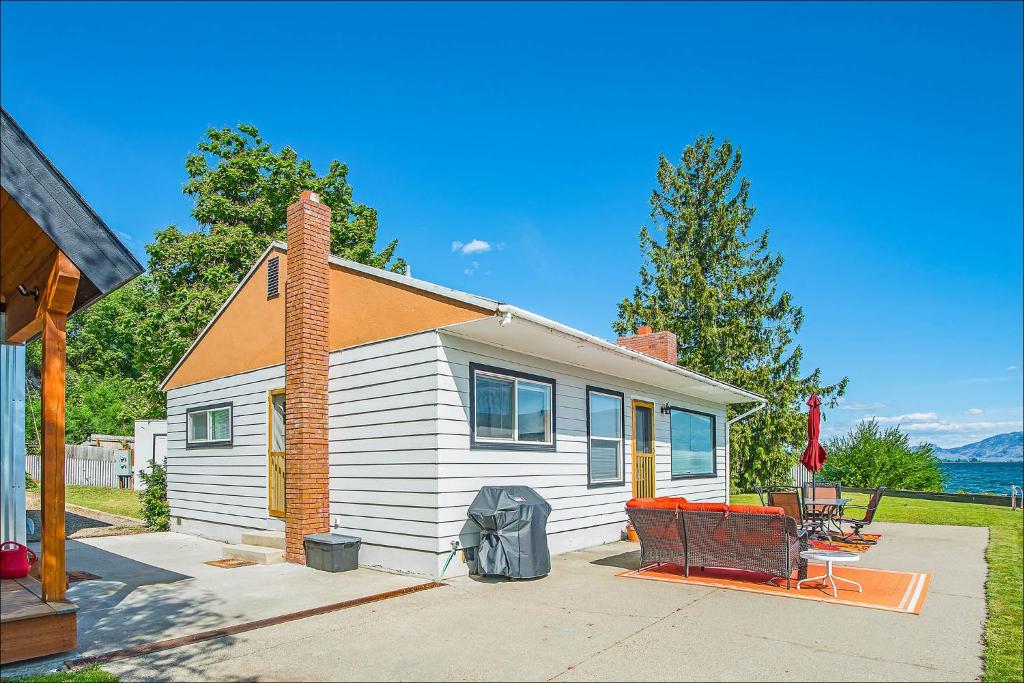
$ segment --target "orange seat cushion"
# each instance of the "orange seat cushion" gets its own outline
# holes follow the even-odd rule
[[[634,498],[626,503],[627,508],[658,509],[673,509],[683,506],[688,503],[684,497],[659,497],[657,498]]]
[[[728,509],[732,512],[749,514],[784,515],[785,513],[783,508],[775,506],[734,505],[730,505]]]
[[[687,503],[681,506],[681,510],[712,512],[754,514],[779,515],[784,515],[784,511],[781,507],[765,506],[737,505],[730,505],[723,503]]]

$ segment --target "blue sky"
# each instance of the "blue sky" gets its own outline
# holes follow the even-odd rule
[[[607,338],[618,300],[632,292],[640,262],[636,233],[645,222],[659,153],[674,159],[696,135],[709,132],[742,146],[759,228],[771,228],[771,244],[787,258],[781,282],[806,310],[801,337],[808,367],[821,366],[826,379],[852,378],[844,408],[827,413],[826,435],[872,414],[904,425],[915,437],[949,446],[1022,427],[1022,4],[565,4],[155,4],[3,3],[0,95],[5,106],[138,255],[155,230],[172,223],[192,228],[182,163],[208,127],[253,122],[274,146],[291,145],[323,170],[334,157],[349,163],[356,198],[379,209],[382,241],[396,237],[416,276],[516,304]]]

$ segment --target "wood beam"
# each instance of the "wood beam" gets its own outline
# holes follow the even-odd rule
[[[42,416],[41,473],[41,567],[40,576],[44,601],[64,600],[67,588],[65,549],[65,412],[66,390],[66,329],[67,317],[72,307],[80,278],[80,272],[63,253],[58,252],[49,277],[40,295],[42,346],[41,390]]]
[[[42,329],[43,297],[58,261],[59,250],[54,249],[51,253],[22,278],[21,283],[29,292],[38,287],[40,293],[38,302],[33,296],[24,296],[13,288],[3,292],[6,302],[6,343],[23,343],[40,333]]]

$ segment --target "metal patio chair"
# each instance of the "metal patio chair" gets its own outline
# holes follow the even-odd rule
[[[787,516],[792,517],[796,523],[797,527],[805,530],[810,529],[816,525],[804,519],[803,512],[798,491],[789,489],[780,489],[782,488],[768,492],[768,504],[774,506],[782,508]]]
[[[800,487],[790,486],[765,486],[755,485],[753,490],[757,493],[761,506],[768,506],[772,504],[769,502],[771,493],[782,491],[798,491]]]
[[[875,545],[877,541],[865,538],[861,533],[862,529],[872,523],[879,504],[886,490],[886,487],[880,487],[872,493],[867,506],[848,505],[844,507],[843,514],[835,520],[840,525],[844,523],[849,524],[853,527],[853,531],[840,537],[842,541],[868,545]],[[847,517],[845,512],[850,509],[864,509],[863,517],[857,518]]]

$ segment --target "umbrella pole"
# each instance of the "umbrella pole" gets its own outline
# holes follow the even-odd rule
[[[819,540],[821,540],[821,523],[822,517],[815,504],[816,502],[816,471],[812,471],[812,508],[813,514],[817,517],[816,521],[819,526],[818,535]]]

